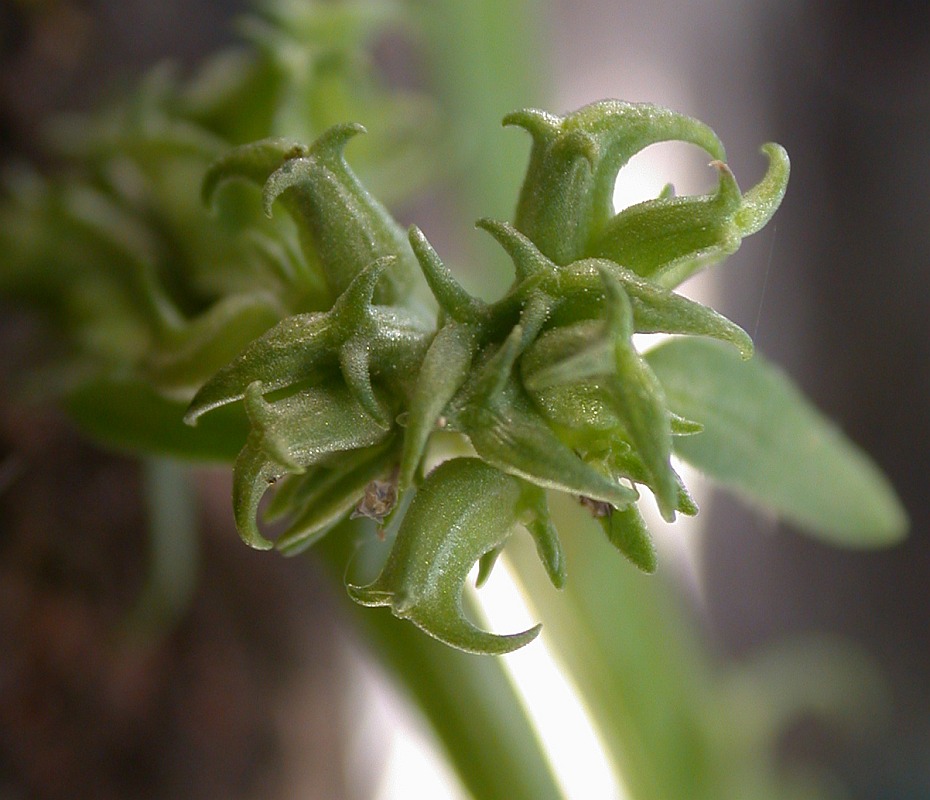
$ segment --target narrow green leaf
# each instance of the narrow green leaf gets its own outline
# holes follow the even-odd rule
[[[704,425],[703,433],[674,439],[674,449],[683,459],[751,500],[770,508],[819,537],[836,544],[858,547],[884,546],[901,540],[907,531],[908,519],[893,489],[874,463],[804,398],[784,374],[759,356],[745,363],[731,351],[707,340],[684,339],[668,341],[645,356],[664,386],[669,405],[677,413]]]
[[[70,416],[82,431],[98,441],[122,451],[151,453],[195,461],[230,463],[234,461],[237,453],[248,432],[248,423],[242,407],[230,407],[212,415],[195,429],[183,423],[184,403],[164,398],[155,392],[148,382],[102,378],[79,387],[66,397],[65,406]]]

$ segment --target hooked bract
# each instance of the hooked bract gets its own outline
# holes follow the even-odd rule
[[[547,572],[559,582],[562,574],[561,551],[548,520],[538,525],[540,508],[537,496],[525,490],[522,482],[475,458],[457,458],[444,462],[427,476],[406,513],[385,566],[377,579],[366,586],[349,585],[350,596],[363,605],[388,606],[396,616],[409,620],[436,638],[468,652],[502,654],[526,645],[539,634],[539,625],[517,634],[497,635],[481,630],[465,616],[461,597],[469,572],[479,559],[498,550],[527,513],[535,521],[527,527],[537,539],[539,552],[546,558]]]

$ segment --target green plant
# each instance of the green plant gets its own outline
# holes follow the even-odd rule
[[[655,571],[655,552],[638,507],[640,489],[649,489],[666,520],[698,509],[671,465],[672,453],[831,540],[865,547],[899,539],[907,525],[893,493],[871,463],[812,409],[774,368],[753,354],[749,336],[729,320],[672,290],[694,272],[722,260],[768,221],[780,202],[788,179],[788,157],[778,145],[765,146],[770,168],[756,187],[741,193],[715,134],[699,122],[654,106],[604,100],[562,117],[535,110],[516,111],[504,120],[529,132],[533,144],[512,224],[484,218],[477,224],[504,250],[517,276],[502,298],[489,303],[467,294],[417,227],[404,232],[348,165],[344,150],[366,123],[380,141],[357,159],[366,183],[410,193],[440,163],[451,138],[441,124],[443,110],[424,96],[387,91],[357,55],[373,25],[411,20],[395,6],[301,6],[281,3],[250,29],[259,46],[248,55],[225,56],[187,85],[158,72],[133,101],[80,137],[65,128],[74,177],[58,182],[21,174],[4,209],[3,244],[11,256],[2,288],[47,310],[70,344],[57,374],[66,406],[82,427],[112,445],[188,458],[234,461],[234,517],[246,542],[294,555],[316,543],[341,567],[357,531],[378,527],[393,546],[378,575],[350,584],[349,594],[362,605],[385,606],[447,644],[476,653],[503,653],[530,642],[539,629],[501,636],[478,629],[463,612],[461,592],[475,561],[484,580],[515,527],[527,528],[553,585],[574,581],[549,509],[549,490],[577,498],[570,537],[582,536],[589,517],[641,571]],[[673,191],[615,214],[611,198],[619,169],[641,148],[675,138],[706,150],[717,173],[717,190],[706,196],[676,197]],[[436,724],[451,705],[426,667],[439,664],[465,688],[478,671],[397,626],[372,633],[412,682],[427,684],[436,697],[420,696]],[[554,791],[532,755],[524,757],[526,796],[547,796]],[[658,332],[683,336],[641,354],[632,335]],[[277,484],[264,516],[282,528],[273,542],[257,524],[263,494]],[[467,692],[474,698],[508,694],[488,673]],[[492,797],[495,778],[470,765],[475,793]],[[488,746],[465,744],[463,721],[446,739],[459,753]],[[673,786],[640,782],[641,796],[675,796]],[[366,625],[391,625],[385,612],[370,611]],[[591,633],[593,653],[606,637]]]

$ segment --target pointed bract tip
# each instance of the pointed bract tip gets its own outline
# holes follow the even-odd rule
[[[562,118],[539,109],[527,108],[508,113],[502,120],[502,126],[518,126],[529,132],[532,136],[550,134],[558,131],[561,125]]]

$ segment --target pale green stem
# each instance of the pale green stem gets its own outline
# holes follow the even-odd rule
[[[190,468],[178,461],[158,458],[146,458],[141,461],[143,490],[148,521],[149,559],[146,582],[130,616],[129,625],[131,633],[155,636],[170,631],[187,610],[196,586],[199,561],[199,527],[196,492],[192,483]]]

